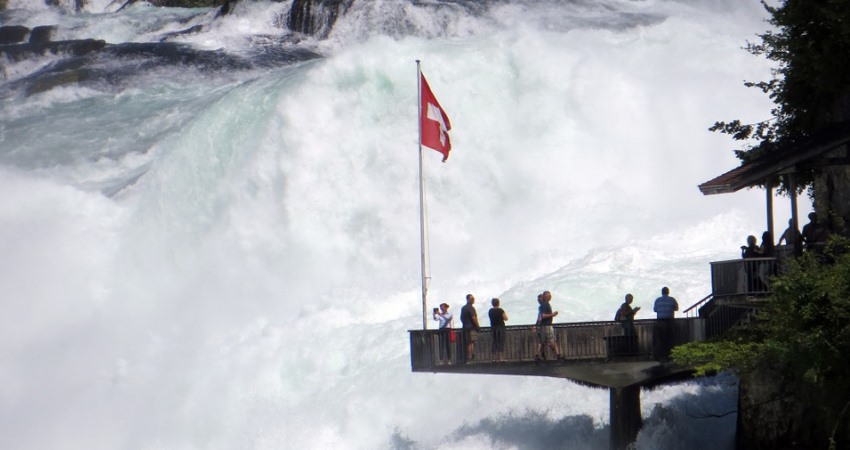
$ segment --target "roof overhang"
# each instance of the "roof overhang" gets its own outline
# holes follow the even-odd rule
[[[818,157],[831,150],[850,143],[850,126],[845,123],[831,128],[827,131],[821,133],[808,140],[781,148],[748,162],[698,186],[703,195],[709,195],[735,192],[741,189],[761,184],[766,178],[779,174],[793,172],[802,166],[811,164]]]

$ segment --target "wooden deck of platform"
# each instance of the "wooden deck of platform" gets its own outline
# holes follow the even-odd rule
[[[564,359],[557,359],[547,347],[546,361],[535,361],[538,339],[531,326],[507,326],[504,362],[495,361],[492,349],[492,334],[490,328],[481,328],[475,348],[475,358],[466,362],[463,357],[465,346],[461,331],[456,329],[458,340],[449,346],[451,359],[441,353],[444,343],[438,330],[410,330],[411,364],[413,372],[485,374],[558,377],[593,386],[615,388],[636,385],[648,386],[690,373],[689,369],[676,367],[668,362],[669,349],[676,345],[705,339],[705,322],[699,318],[683,318],[668,321],[640,320],[634,322],[636,335],[631,337],[624,336],[622,326],[616,322],[593,322],[558,324],[554,325],[556,337]]]

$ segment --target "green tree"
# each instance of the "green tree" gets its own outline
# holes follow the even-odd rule
[[[693,343],[673,349],[673,359],[679,363],[696,367],[701,375],[729,369],[746,370],[758,364],[768,362],[779,365],[799,378],[826,388],[832,380],[847,384],[844,379],[850,372],[850,284],[850,240],[835,235],[830,240],[823,255],[808,253],[799,258],[787,261],[787,271],[772,282],[770,300],[759,310],[755,323],[746,329],[724,336],[718,341]]]
[[[717,121],[709,130],[729,134],[744,145],[735,152],[739,159],[746,162],[784,146],[804,141],[830,124],[848,120],[847,112],[850,101],[850,75],[846,61],[850,60],[850,8],[845,0],[786,0],[776,7],[770,6],[763,0],[762,4],[770,14],[769,22],[775,29],[758,35],[759,41],[747,44],[746,49],[755,55],[763,56],[776,63],[770,81],[746,82],[746,86],[758,88],[769,96],[775,104],[771,111],[771,117],[759,123],[745,124],[739,120]],[[798,180],[801,189],[812,182],[812,173],[806,173]],[[769,181],[785,189],[784,180],[779,178]]]
[[[830,239],[823,255],[808,253],[797,259],[788,261],[787,271],[771,283],[772,297],[760,310],[754,324],[743,330],[712,342],[692,343],[673,349],[672,359],[679,364],[695,367],[699,375],[728,370],[746,372],[758,367],[769,367],[793,382],[799,391],[814,392],[819,396],[816,402],[822,412],[827,431],[833,434],[843,426],[844,433],[850,418],[850,384],[847,379],[850,372],[850,239],[835,236]]]

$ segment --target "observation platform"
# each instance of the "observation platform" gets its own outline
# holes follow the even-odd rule
[[[535,360],[538,338],[531,326],[509,326],[506,331],[504,361],[495,361],[492,349],[492,332],[490,328],[481,328],[474,352],[475,358],[469,361],[464,360],[466,346],[461,330],[456,330],[457,340],[448,344],[449,355],[445,354],[447,333],[436,330],[410,330],[411,362],[413,372],[537,376],[564,378],[587,386],[608,388],[610,393],[610,449],[623,450],[635,439],[642,424],[640,401],[641,388],[689,378],[693,373],[692,369],[669,363],[669,351],[674,346],[705,339],[705,320],[699,317],[665,320],[634,320],[635,335],[625,337],[621,323],[614,322],[593,322],[560,324],[554,325],[556,339],[564,359],[557,359],[545,345],[546,361]]]
[[[531,325],[511,326],[506,328],[504,361],[494,361],[491,328],[481,328],[474,352],[474,360],[464,362],[465,348],[461,330],[456,329],[457,341],[448,343],[449,356],[445,354],[447,335],[439,330],[409,330],[412,372],[456,374],[476,374],[553,377],[566,379],[587,386],[610,389],[610,450],[625,450],[635,439],[642,424],[640,401],[640,390],[691,378],[694,372],[692,368],[679,366],[669,361],[669,352],[673,347],[687,343],[709,339],[749,323],[770,295],[770,277],[784,270],[784,253],[778,258],[738,259],[711,263],[712,293],[681,312],[682,318],[666,320],[634,320],[635,336],[625,336],[621,323],[611,321],[555,324],[555,336],[564,358],[558,360],[545,345],[546,361],[535,361],[538,338]]]
[[[493,361],[491,328],[481,328],[475,348],[475,360],[464,361],[465,345],[461,330],[456,330],[458,341],[450,344],[450,358],[442,357],[440,330],[410,330],[411,362],[413,372],[539,376],[565,378],[581,384],[595,387],[622,388],[635,385],[650,386],[689,376],[693,370],[676,366],[668,362],[669,351],[673,346],[705,339],[705,324],[702,318],[685,318],[665,321],[649,320],[634,320],[635,336],[624,336],[622,326],[616,322],[594,322],[554,324],[556,339],[565,359],[556,359],[549,348],[544,345],[546,360],[535,361],[534,356],[537,350],[537,334],[527,325],[506,327],[505,362]]]

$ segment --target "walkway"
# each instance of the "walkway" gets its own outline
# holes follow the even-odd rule
[[[438,330],[410,330],[411,364],[413,372],[488,374],[543,376],[566,378],[583,384],[600,387],[616,388],[634,385],[653,385],[691,372],[687,369],[677,368],[668,362],[668,352],[672,346],[705,339],[705,323],[701,318],[684,318],[671,321],[635,320],[636,336],[630,338],[623,336],[622,327],[618,322],[593,322],[558,324],[554,326],[556,337],[565,359],[558,361],[547,347],[546,361],[534,361],[537,345],[537,336],[528,325],[507,327],[505,352],[506,362],[494,362],[491,348],[492,338],[490,328],[481,328],[475,350],[475,360],[467,362],[462,361],[464,344],[458,329],[458,342],[450,344],[451,364],[440,362],[440,338]]]

